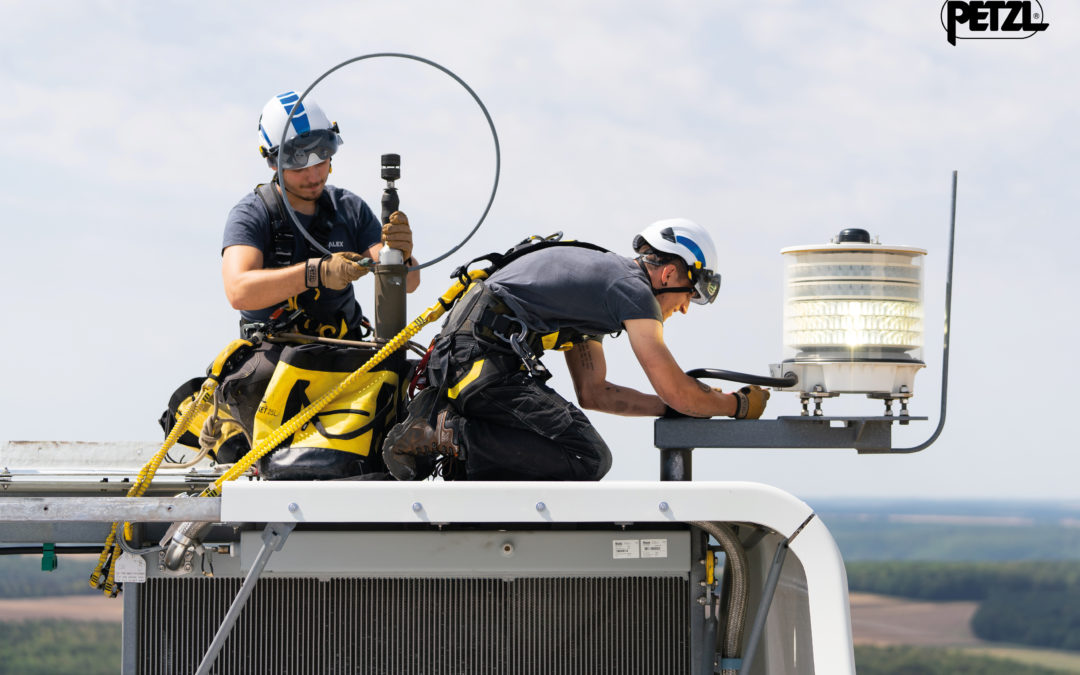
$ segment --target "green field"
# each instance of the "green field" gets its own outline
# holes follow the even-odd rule
[[[115,623],[83,622],[49,620],[37,621],[0,622],[0,675],[56,675],[61,674],[96,675],[113,675],[121,670],[121,626]]]
[[[1064,651],[1006,646],[988,646],[975,648],[962,648],[961,653],[1011,660],[1027,665],[1050,669],[1057,672],[1080,673],[1080,652]]]
[[[1054,663],[1051,655],[1026,654],[1031,650],[998,650],[966,649],[922,648],[905,646],[895,647],[879,647],[859,646],[854,649],[858,675],[1059,675],[1064,672],[1076,672],[1077,661],[1060,660]]]

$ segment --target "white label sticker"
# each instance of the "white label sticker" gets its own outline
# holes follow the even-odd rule
[[[641,558],[668,558],[667,547],[667,539],[641,539]]]
[[[613,540],[613,559],[635,559],[641,557],[640,548],[640,541],[635,538],[630,540]]]
[[[129,583],[142,583],[146,581],[146,564],[143,558],[124,552],[117,561],[115,567],[115,581]]]

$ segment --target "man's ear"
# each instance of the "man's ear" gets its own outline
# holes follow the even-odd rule
[[[664,286],[670,285],[678,272],[678,267],[673,263],[669,263],[664,265],[662,269],[661,280]]]

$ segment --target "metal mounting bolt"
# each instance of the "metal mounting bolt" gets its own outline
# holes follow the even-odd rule
[[[536,503],[535,507],[538,512],[542,512],[546,510],[546,504],[541,501]]]
[[[422,504],[419,502],[414,502],[411,506],[411,507],[414,512],[418,512],[422,510],[423,508]]]
[[[296,502],[292,502],[288,504],[288,511],[289,511],[293,513],[297,512],[299,510],[299,506]]]
[[[661,501],[658,506],[658,507],[661,512],[665,512],[669,510],[669,504],[665,501]]]

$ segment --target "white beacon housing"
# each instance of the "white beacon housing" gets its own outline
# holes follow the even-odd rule
[[[863,393],[876,397],[910,397],[915,373],[924,366],[921,355],[924,344],[923,280],[923,249],[874,243],[865,229],[845,229],[829,244],[787,247],[781,250],[785,263],[784,310],[784,360],[770,367],[774,376],[781,377],[793,372],[799,379],[793,390],[824,395]]]

